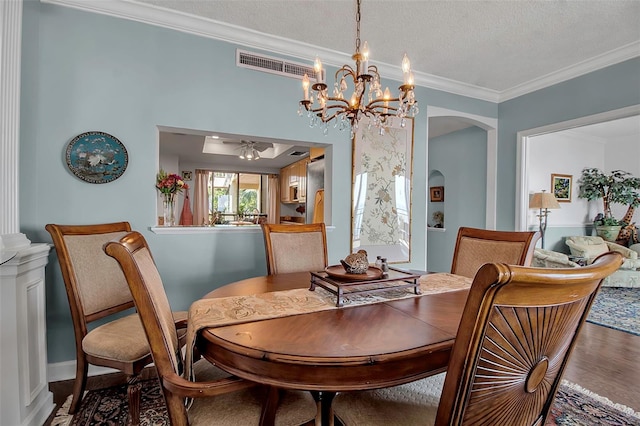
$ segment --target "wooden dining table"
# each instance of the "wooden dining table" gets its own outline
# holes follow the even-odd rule
[[[407,383],[445,371],[469,290],[460,290],[354,306],[202,329],[196,341],[197,348],[206,359],[233,374],[245,379],[279,388],[311,391],[320,403],[320,416],[323,425],[332,425],[334,420],[331,403],[336,393],[387,387]],[[205,298],[251,295],[310,287],[310,274],[306,272],[250,278],[223,286],[207,294]]]

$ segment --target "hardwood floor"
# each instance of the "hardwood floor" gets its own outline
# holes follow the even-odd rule
[[[632,408],[635,412],[640,412],[640,336],[615,330],[590,323],[585,323],[564,375],[565,379],[615,402]]]
[[[640,337],[627,333],[592,324],[586,323],[581,333],[564,375],[565,379],[620,404],[625,405],[640,413]],[[108,375],[89,377],[87,389],[96,389],[126,382],[122,373]],[[54,401],[58,408],[71,392],[73,380],[58,382],[52,382],[49,387],[54,395]],[[147,368],[144,373],[144,377],[154,377],[155,369]],[[56,409],[45,425],[50,424]]]

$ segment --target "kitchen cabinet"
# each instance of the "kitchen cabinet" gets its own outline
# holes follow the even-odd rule
[[[310,159],[304,159],[291,164],[285,167],[280,170],[280,185],[281,194],[280,199],[282,203],[303,203],[306,199],[306,166]]]
[[[290,184],[290,167],[285,167],[280,170],[280,199],[282,203],[290,203],[290,196],[289,192]]]

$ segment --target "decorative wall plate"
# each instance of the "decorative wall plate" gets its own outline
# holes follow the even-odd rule
[[[71,172],[80,179],[87,182],[97,184],[107,183],[115,180],[121,176],[127,168],[128,162],[128,154],[126,149],[122,143],[115,137],[107,133],[96,131],[90,131],[79,135],[73,138],[69,143],[67,147],[65,156],[67,165]]]

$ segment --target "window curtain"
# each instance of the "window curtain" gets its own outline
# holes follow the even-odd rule
[[[209,210],[208,187],[209,172],[207,170],[195,169],[195,176],[194,198],[193,205],[193,224],[198,225],[209,224]]]
[[[280,209],[280,184],[278,175],[269,175],[267,183],[267,223],[274,224],[279,223]]]

